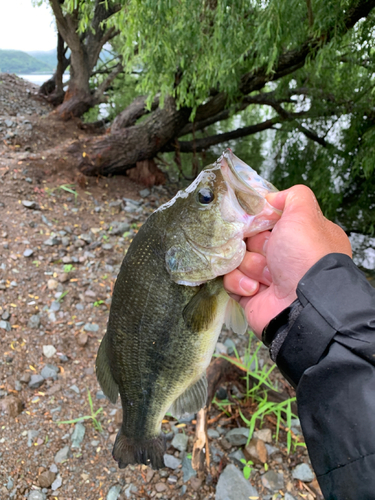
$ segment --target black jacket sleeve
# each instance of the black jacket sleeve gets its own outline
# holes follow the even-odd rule
[[[375,500],[375,290],[348,256],[341,254],[330,254],[315,264],[299,282],[297,290],[298,301],[270,322],[263,335],[265,343],[277,348],[276,362],[284,376],[296,387],[299,416],[309,455],[324,496],[326,500]]]

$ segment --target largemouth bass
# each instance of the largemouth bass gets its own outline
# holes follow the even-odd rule
[[[247,325],[242,309],[224,290],[222,276],[239,266],[247,250],[243,239],[272,228],[280,216],[280,212],[269,205],[265,198],[266,194],[277,190],[227,149],[216,162],[205,169],[190,186],[154,212],[140,229],[133,241],[123,261],[114,289],[107,331],[101,343],[96,360],[96,374],[104,393],[114,404],[120,394],[123,410],[123,422],[114,444],[113,455],[120,468],[139,463],[150,465],[155,468],[164,467],[163,455],[166,448],[161,433],[161,422],[168,410],[177,418],[186,413],[195,413],[206,404],[207,394],[206,369],[210,362],[217,339],[224,323],[238,333],[245,333]]]

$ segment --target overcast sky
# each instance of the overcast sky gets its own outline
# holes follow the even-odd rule
[[[43,50],[47,51],[55,48],[57,43],[54,20],[50,8],[44,4],[39,7],[33,7],[32,0],[0,0],[0,49],[11,49],[27,51]]]

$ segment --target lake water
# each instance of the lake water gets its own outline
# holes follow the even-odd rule
[[[37,74],[28,75],[22,74],[21,74],[16,75],[35,84],[40,86],[41,85],[53,76],[52,74],[41,74],[43,75]],[[68,80],[70,78],[70,74],[64,74],[63,79],[64,82]]]

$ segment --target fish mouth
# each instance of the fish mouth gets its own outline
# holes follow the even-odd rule
[[[220,166],[223,177],[227,184],[232,204],[235,204],[235,199],[240,207],[244,218],[247,219],[247,229],[244,236],[247,237],[262,231],[271,229],[280,218],[282,212],[269,204],[266,198],[267,194],[279,191],[269,182],[264,179],[253,169],[233,154],[230,149],[226,149],[217,162]]]

